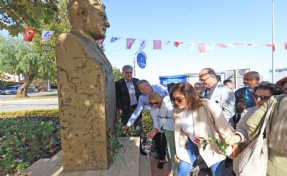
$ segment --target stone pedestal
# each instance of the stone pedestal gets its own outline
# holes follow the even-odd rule
[[[96,40],[78,34],[66,33],[60,35],[56,42],[57,68],[59,107],[60,114],[61,136],[63,164],[64,171],[81,170],[88,170],[105,169],[109,167],[109,156],[107,151],[108,141],[106,132],[108,128],[113,128],[113,123],[115,116],[115,92],[114,79],[112,73],[112,67],[102,51],[98,47]]]

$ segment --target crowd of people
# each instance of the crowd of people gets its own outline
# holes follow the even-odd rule
[[[284,78],[275,84],[267,82],[260,82],[260,76],[258,72],[254,71],[247,72],[243,78],[244,87],[235,90],[232,80],[227,80],[221,81],[221,77],[211,68],[204,68],[199,73],[199,81],[192,85],[188,82],[172,83],[165,87],[160,84],[152,85],[146,80],[139,80],[132,77],[133,67],[128,64],[122,67],[123,78],[115,82],[116,90],[117,109],[122,111],[124,116],[122,120],[123,128],[124,133],[129,129],[131,125],[135,126],[137,134],[141,139],[140,152],[143,156],[148,154],[144,149],[144,142],[146,137],[153,139],[157,153],[158,161],[157,168],[162,170],[166,160],[167,155],[171,162],[170,175],[186,176],[200,174],[201,172],[207,175],[217,176],[236,175],[234,171],[227,171],[226,167],[232,166],[234,160],[250,143],[258,134],[268,110],[270,102],[275,102],[267,125],[264,131],[264,137],[268,142],[268,162],[266,175],[271,176],[278,176],[287,175],[287,170],[285,166],[287,163],[287,149],[286,145],[287,139],[287,97],[286,93],[287,89],[287,78]],[[141,113],[143,109],[148,109],[153,122],[153,129],[147,134],[143,134],[142,125],[142,117]],[[218,143],[226,145],[224,149],[219,147]]]

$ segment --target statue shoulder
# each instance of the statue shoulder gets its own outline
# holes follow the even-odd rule
[[[76,41],[80,39],[74,34],[70,33],[63,33],[61,34],[57,37],[56,42],[57,44],[71,42],[71,40],[75,40]]]

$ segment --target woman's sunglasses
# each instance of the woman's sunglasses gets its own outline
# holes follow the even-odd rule
[[[184,98],[185,100],[185,97],[176,97],[175,99],[173,96],[171,100],[174,102],[176,102],[181,103]]]
[[[160,103],[158,102],[149,102],[149,104],[153,106],[154,105],[158,105]]]
[[[267,100],[272,96],[261,96],[254,94],[254,97],[256,101],[259,97],[260,99],[261,100]]]

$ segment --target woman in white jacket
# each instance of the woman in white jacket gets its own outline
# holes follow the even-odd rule
[[[217,139],[221,137],[224,139],[233,134],[233,129],[226,120],[220,107],[215,102],[205,99],[200,98],[191,84],[184,82],[186,83],[179,83],[174,86],[170,93],[170,98],[174,104],[174,111],[173,116],[175,124],[174,132],[175,136],[176,154],[179,160],[178,176],[187,176],[192,168],[192,165],[195,160],[196,156],[200,154],[210,170],[212,176],[226,176],[225,165],[225,160],[226,156],[219,151],[215,143],[208,144],[205,149],[201,143],[195,143],[194,140],[200,138],[198,137],[207,138],[212,135]]]

